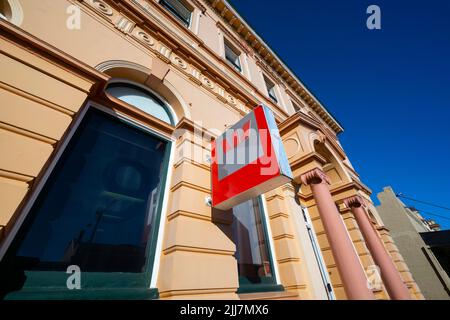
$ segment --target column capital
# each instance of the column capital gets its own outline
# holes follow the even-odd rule
[[[362,207],[360,206],[366,207],[366,202],[361,196],[357,195],[356,195],[345,199],[344,200],[345,205],[349,208],[356,207]]]
[[[313,184],[319,184],[324,182],[328,184],[331,184],[329,177],[319,168],[315,168],[309,171],[308,171],[300,176],[300,177],[302,184],[306,185]]]

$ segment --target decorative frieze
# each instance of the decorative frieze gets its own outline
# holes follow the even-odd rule
[[[130,33],[133,29],[135,24],[126,18],[122,16],[118,18],[115,24],[116,28],[126,34]]]
[[[93,8],[97,11],[103,14],[108,16],[112,16],[113,14],[113,10],[111,6],[105,2],[101,0],[88,0],[87,3]]]
[[[331,184],[331,180],[329,178],[321,169],[317,168],[315,168],[303,174],[301,177],[302,184],[307,185],[312,184],[316,184],[324,182],[329,185]]]
[[[147,48],[159,58],[166,63],[172,65],[188,77],[194,83],[205,88],[218,98],[222,102],[232,107],[243,115],[251,111],[243,102],[228,91],[210,76],[204,74],[199,69],[189,62],[179,54],[172,51],[172,46],[156,38],[129,19],[113,9],[114,8],[105,1],[99,0],[86,0],[85,2],[93,11],[102,15],[119,30],[124,33],[129,35]],[[143,0],[131,0],[150,14],[151,10],[150,4]]]

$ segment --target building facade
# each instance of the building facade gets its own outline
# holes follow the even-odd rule
[[[390,231],[392,237],[409,268],[414,278],[421,289],[422,293],[426,299],[450,299],[450,279],[448,274],[450,265],[448,260],[450,237],[449,231],[439,231],[439,226],[432,220],[428,220],[423,218],[418,211],[413,208],[408,208],[396,195],[391,187],[385,187],[383,191],[376,195],[380,201],[380,205],[376,207],[379,214],[387,227]]]
[[[0,0],[1,19],[0,128],[0,201],[2,297],[8,299],[39,298],[222,299],[423,299],[421,292],[370,199],[370,189],[362,182],[338,140],[343,129],[339,123],[225,0]],[[225,211],[211,209],[208,199],[211,193],[210,162],[210,142],[262,102],[274,113],[295,181]],[[70,288],[68,276],[81,274],[81,288]]]

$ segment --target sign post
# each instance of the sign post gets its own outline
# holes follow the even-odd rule
[[[227,210],[239,204],[291,181],[292,174],[276,123],[273,113],[267,106],[260,105],[227,130],[212,143],[212,162],[211,166],[212,178],[212,207],[222,210]]]

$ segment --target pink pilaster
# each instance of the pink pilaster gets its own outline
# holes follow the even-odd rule
[[[348,299],[369,300],[375,299],[373,292],[369,289],[367,279],[355,249],[344,224],[337,209],[335,202],[333,200],[328,186],[329,180],[323,171],[317,168],[307,172],[301,176],[302,183],[306,185],[310,185],[331,249],[337,268],[343,283],[344,289],[347,295]]]
[[[410,300],[411,297],[407,287],[402,280],[399,273],[376,231],[370,221],[364,206],[365,202],[360,196],[355,196],[344,200],[345,204],[350,207],[361,231],[365,241],[374,260],[380,269],[382,279],[391,299],[398,300]]]

